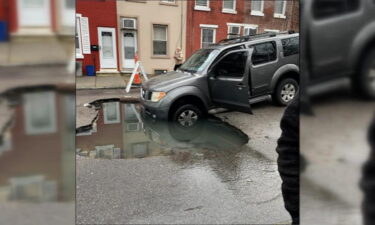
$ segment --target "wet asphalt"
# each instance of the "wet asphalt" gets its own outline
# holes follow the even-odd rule
[[[227,112],[214,115],[220,119],[214,118],[189,134],[180,134],[168,125],[160,125],[137,120],[137,115],[131,116],[130,105],[120,104],[120,113],[124,109],[125,115],[118,129],[112,124],[110,129],[100,121],[103,110],[99,111],[95,133],[77,137],[77,192],[76,219],[77,224],[205,224],[287,224],[291,219],[284,208],[280,188],[281,182],[277,169],[275,148],[277,139],[280,135],[279,122],[284,109],[266,102],[253,106],[254,115],[234,112]],[[113,90],[97,91],[83,90],[77,92],[77,119],[93,116],[92,110],[88,115],[82,107],[84,103],[97,99],[124,95],[122,90]],[[142,129],[130,132],[128,126],[135,123],[142,124]],[[127,143],[137,139],[137,143]]]

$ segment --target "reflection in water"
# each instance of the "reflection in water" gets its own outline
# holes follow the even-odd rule
[[[92,125],[92,129],[87,131],[79,131],[77,134],[77,151],[79,155],[94,158],[116,159],[141,158],[160,155],[165,156],[169,155],[173,161],[187,161],[193,157],[212,157],[222,154],[228,154],[228,150],[232,154],[237,151],[240,151],[241,147],[247,143],[249,139],[242,131],[216,118],[210,118],[206,121],[202,121],[192,128],[182,128],[178,124],[161,121],[154,121],[141,115],[141,106],[134,104],[123,104],[117,101],[110,101],[96,105],[99,115]]]
[[[0,94],[1,101],[0,108],[1,112],[0,155],[0,204],[2,208],[0,224],[13,221],[15,214],[29,213],[35,216],[39,215],[45,218],[56,216],[53,222],[59,220],[57,213],[65,214],[65,225],[67,219],[71,218],[74,210],[73,205],[75,193],[75,178],[74,143],[73,139],[74,135],[74,92],[70,90],[57,90],[55,86],[37,86],[12,89]],[[52,204],[56,212],[44,216]],[[19,223],[23,224],[24,218],[19,218]],[[25,203],[43,203],[44,205],[39,204],[31,205]],[[70,204],[61,204],[61,202]]]

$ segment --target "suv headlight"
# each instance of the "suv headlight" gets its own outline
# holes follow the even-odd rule
[[[157,102],[159,101],[166,96],[166,93],[164,92],[152,92],[151,99],[152,102]]]

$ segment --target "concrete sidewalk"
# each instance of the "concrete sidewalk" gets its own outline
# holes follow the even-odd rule
[[[109,76],[88,76],[76,77],[76,89],[78,90],[93,89],[97,89],[124,88],[126,87],[126,83],[125,78],[120,75],[113,75]]]

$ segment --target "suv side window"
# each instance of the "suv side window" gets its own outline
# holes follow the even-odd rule
[[[324,19],[326,18],[338,16],[343,14],[350,13],[359,9],[360,0],[314,0],[312,8],[313,8],[313,14],[314,18],[319,19]]]
[[[290,56],[292,55],[299,54],[299,37],[294,37],[292,38],[283,39],[281,40],[282,44],[284,57]]]
[[[253,65],[257,65],[269,62],[276,60],[277,57],[276,44],[275,42],[265,42],[267,43],[258,44],[251,46],[255,49],[254,50],[252,54],[252,63]]]
[[[227,55],[222,58],[216,65],[213,72],[216,76],[227,77],[239,78],[243,77],[246,65],[247,57],[247,51],[242,51],[240,52],[234,52]]]

